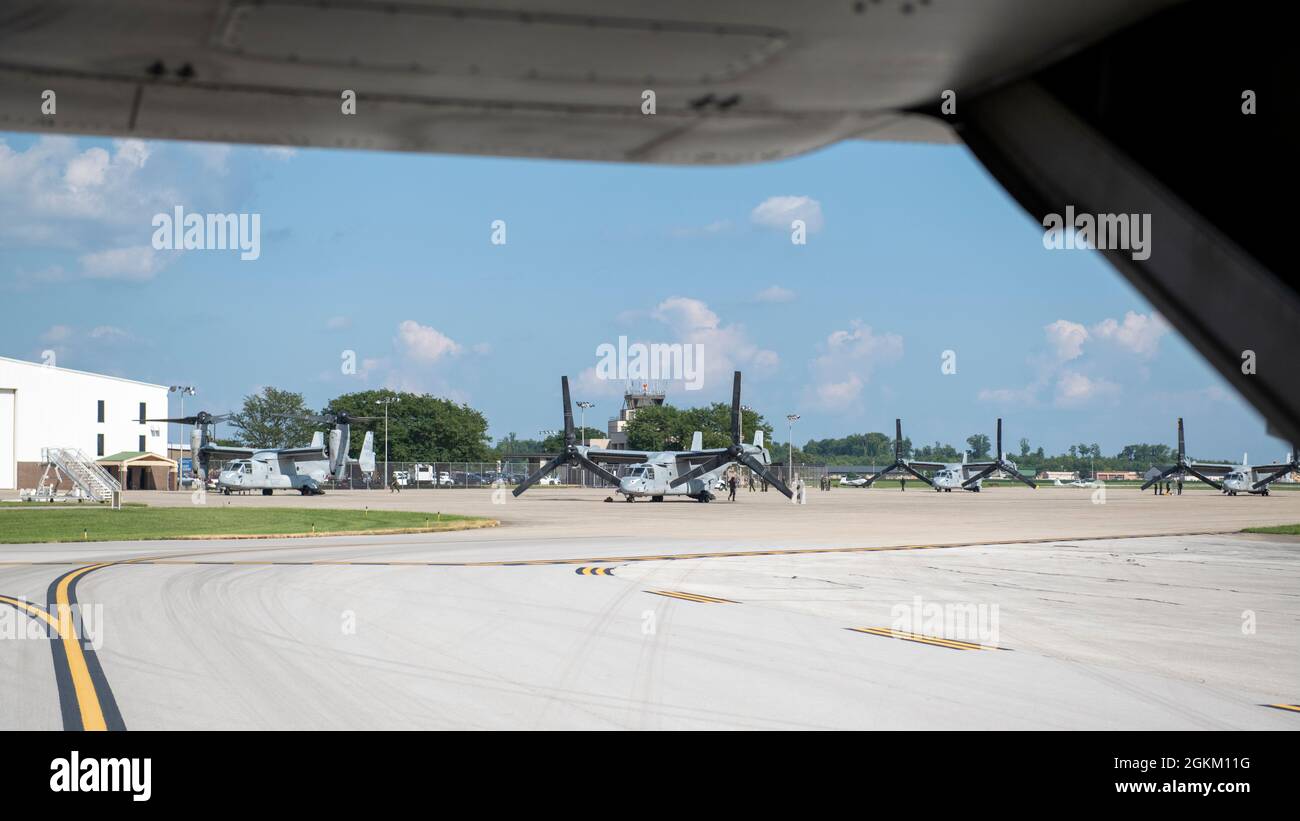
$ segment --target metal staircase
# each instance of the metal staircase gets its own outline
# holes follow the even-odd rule
[[[88,498],[98,502],[111,502],[116,506],[120,504],[121,485],[115,478],[78,448],[42,448],[42,459],[46,466],[40,485],[36,492],[36,499],[53,499],[57,494],[57,489],[64,476],[74,485],[76,492],[69,494],[77,498]]]

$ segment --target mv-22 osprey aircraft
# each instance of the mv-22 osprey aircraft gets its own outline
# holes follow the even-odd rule
[[[210,442],[212,424],[229,419],[233,414],[216,415],[201,412],[187,417],[145,420],[157,422],[174,422],[194,426],[191,435],[191,452],[194,456],[194,469],[200,481],[206,481],[211,459],[231,459],[217,476],[217,488],[226,496],[237,490],[261,490],[263,495],[271,495],[275,489],[298,490],[303,496],[324,494],[319,484],[343,476],[352,460],[348,456],[351,422],[366,420],[371,417],[351,417],[346,413],[308,416],[313,421],[334,423],[327,440],[322,431],[315,432],[310,446],[284,449],[230,447]],[[374,472],[373,432],[366,432],[358,462],[363,472]]]
[[[647,497],[656,502],[663,501],[665,496],[680,495],[706,503],[715,498],[709,490],[723,470],[731,464],[743,464],[786,496],[792,497],[792,491],[768,469],[772,459],[764,446],[763,431],[756,432],[753,444],[741,442],[741,372],[734,373],[731,413],[731,444],[728,448],[701,449],[702,435],[697,431],[693,437],[691,451],[643,451],[603,449],[577,445],[567,375],[561,378],[564,419],[564,450],[546,463],[513,490],[513,495],[518,496],[555,469],[565,465],[584,467],[617,487],[616,492],[631,502],[640,497]],[[632,465],[629,474],[620,478],[597,463]]]
[[[1286,461],[1274,464],[1249,466],[1247,455],[1243,455],[1243,462],[1237,465],[1213,463],[1190,462],[1185,455],[1184,430],[1183,418],[1179,417],[1177,425],[1178,433],[1178,446],[1176,463],[1145,482],[1140,489],[1145,490],[1153,484],[1174,477],[1179,481],[1189,474],[1227,495],[1234,496],[1241,494],[1269,496],[1269,485],[1300,469],[1300,454],[1294,444]],[[1222,483],[1215,482],[1210,476],[1222,476]]]
[[[864,485],[868,487],[883,476],[895,471],[903,471],[926,483],[938,492],[950,492],[955,489],[962,489],[974,492],[980,492],[982,481],[994,471],[1000,469],[1006,474],[1035,489],[1037,484],[1021,475],[1016,465],[1008,459],[1002,449],[1002,419],[998,417],[996,425],[996,457],[993,461],[967,462],[964,452],[961,463],[926,462],[904,459],[901,450],[902,437],[901,430],[901,419],[896,419],[895,458],[894,463],[867,479]],[[933,478],[923,475],[922,470],[933,471]]]

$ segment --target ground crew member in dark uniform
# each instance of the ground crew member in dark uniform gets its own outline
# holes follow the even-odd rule
[[[735,501],[738,481],[736,477],[733,473],[729,479],[728,483],[729,487],[729,501]]]

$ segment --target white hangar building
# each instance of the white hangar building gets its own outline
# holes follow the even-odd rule
[[[0,490],[37,487],[43,470],[42,447],[79,448],[91,460],[117,455],[120,461],[128,454],[148,453],[163,457],[167,456],[165,423],[143,423],[144,418],[168,416],[168,387],[154,384],[0,357]]]

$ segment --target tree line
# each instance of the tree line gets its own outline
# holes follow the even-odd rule
[[[313,432],[330,427],[309,417],[314,413],[373,418],[353,421],[351,451],[356,457],[366,431],[374,431],[377,453],[382,460],[384,436],[383,403],[388,403],[388,451],[391,462],[491,461],[520,455],[553,454],[563,447],[563,431],[547,431],[547,436],[520,438],[512,431],[492,443],[485,414],[465,404],[429,395],[380,389],[341,394],[315,413],[307,407],[302,394],[270,387],[245,398],[241,410],[229,420],[239,435],[218,440],[229,445],[274,448],[299,447],[310,441]],[[701,430],[704,448],[726,448],[731,441],[729,404],[714,403],[706,407],[680,408],[668,404],[641,408],[627,426],[628,449],[653,451],[689,448],[693,433]],[[1168,444],[1129,444],[1113,455],[1104,455],[1098,443],[1077,443],[1061,454],[1049,454],[1023,437],[1008,455],[1023,469],[1096,470],[1146,470],[1149,466],[1172,464],[1177,451]],[[886,465],[894,460],[894,437],[883,432],[866,432],[836,438],[812,439],[794,450],[795,462],[805,464],[854,465]],[[978,461],[990,458],[993,444],[988,434],[975,433],[965,439],[965,449],[941,442],[917,446],[905,436],[900,449],[904,459],[940,462]],[[752,443],[755,431],[762,430],[773,461],[786,462],[790,457],[789,444],[773,442],[774,427],[757,411],[742,410],[743,440]],[[607,437],[604,431],[590,426],[576,430],[579,443]]]

